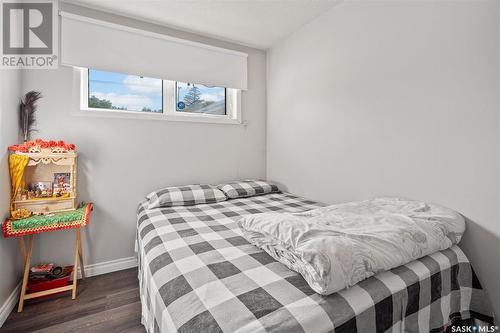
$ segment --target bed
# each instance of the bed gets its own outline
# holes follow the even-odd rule
[[[152,209],[148,210],[145,201],[139,205],[137,213],[137,247],[142,310],[142,322],[148,332],[388,332],[442,332],[452,323],[457,324],[469,319],[476,319],[490,324],[493,320],[484,293],[464,253],[456,246],[377,275],[327,297],[316,294],[299,274],[290,270],[258,248],[248,243],[239,229],[237,221],[243,215],[267,212],[297,212],[322,207],[318,203],[286,193],[272,193],[264,195],[235,199],[209,204]]]

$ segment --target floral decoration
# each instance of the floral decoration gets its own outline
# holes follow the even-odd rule
[[[68,144],[61,140],[57,141],[53,140],[46,141],[41,139],[37,139],[35,140],[27,141],[21,144],[9,146],[8,149],[9,151],[26,153],[31,152],[41,152],[41,149],[49,149],[54,152],[60,152],[73,151],[77,147],[73,144]]]

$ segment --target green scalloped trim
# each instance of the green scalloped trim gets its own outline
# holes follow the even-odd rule
[[[13,230],[18,231],[32,228],[36,228],[50,226],[58,224],[62,224],[81,220],[84,215],[86,210],[86,206],[82,207],[73,211],[63,212],[54,213],[54,216],[48,216],[44,215],[38,216],[34,216],[24,219],[19,220],[11,221],[12,227]]]

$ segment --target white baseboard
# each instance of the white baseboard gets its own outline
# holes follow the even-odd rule
[[[85,273],[86,277],[89,277],[114,272],[131,268],[137,267],[137,257],[129,257],[127,258],[122,258],[110,261],[87,265],[85,265]],[[82,270],[78,269],[78,277],[81,278],[81,271]]]
[[[85,273],[86,277],[95,276],[127,269],[137,267],[137,261],[136,257],[128,257],[100,263],[85,265]],[[0,329],[12,311],[15,307],[18,301],[21,284],[20,282],[12,292],[7,299],[0,308]],[[78,275],[81,279],[81,271],[82,270],[78,269]]]
[[[18,296],[20,291],[21,285],[21,283],[19,283],[12,292],[0,308],[0,327],[3,327],[2,326],[16,305],[18,301]]]

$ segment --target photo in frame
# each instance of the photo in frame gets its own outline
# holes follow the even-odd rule
[[[51,197],[52,195],[52,183],[47,181],[41,181],[37,182],[31,182],[29,185],[29,190],[34,198],[40,198]]]
[[[69,173],[54,173],[53,190],[53,195],[56,197],[62,197],[69,196],[71,192],[71,174]]]

